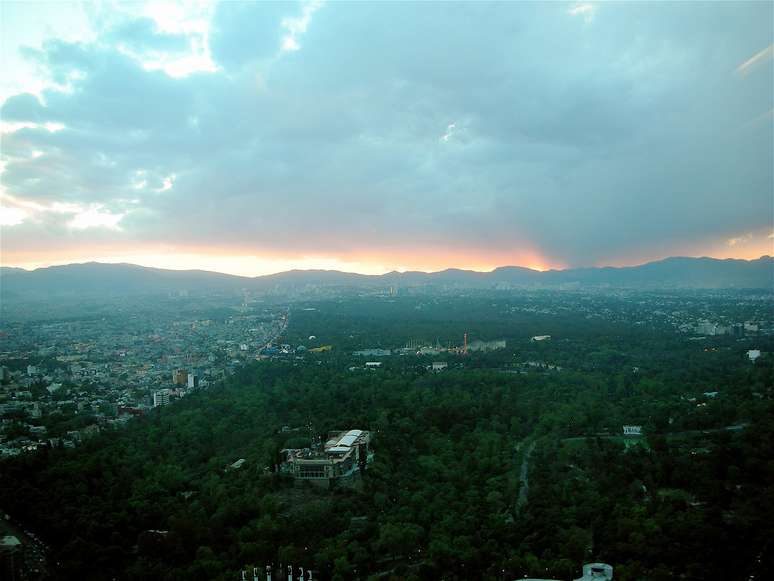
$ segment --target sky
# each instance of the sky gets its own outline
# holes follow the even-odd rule
[[[25,268],[94,260],[256,275],[296,268],[328,268],[366,273],[521,265],[538,269],[635,264],[674,255],[752,258],[774,253],[774,7],[771,2],[370,3],[326,2],[14,2],[0,1],[0,149],[0,264]]]

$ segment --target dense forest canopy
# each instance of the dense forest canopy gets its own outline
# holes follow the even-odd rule
[[[62,579],[237,579],[242,569],[289,562],[312,570],[322,579],[517,579],[525,576],[565,579],[577,578],[583,561],[610,562],[618,580],[737,579],[774,567],[774,416],[772,359],[765,356],[752,363],[745,354],[750,344],[728,336],[694,341],[631,300],[579,295],[557,305],[554,296],[537,294],[517,302],[495,297],[356,299],[294,305],[283,342],[308,349],[250,364],[219,385],[132,421],[125,429],[105,432],[74,450],[52,450],[0,462],[0,507],[35,530],[52,545],[52,575]],[[281,448],[307,445],[313,435],[352,427],[371,431],[374,459],[353,487],[315,488],[274,472]],[[366,369],[352,350],[379,347],[395,350],[413,340],[460,347],[463,333],[482,340],[506,339],[506,347],[497,351],[384,356],[378,369]],[[643,437],[623,437],[622,425],[642,425]],[[681,297],[698,309],[714,298]],[[442,373],[427,370],[433,360],[449,363]],[[756,346],[771,352],[771,338],[759,337]],[[239,471],[226,468],[239,458],[247,460]],[[533,335],[551,335],[550,341],[530,341]],[[331,351],[309,351],[330,344]]]

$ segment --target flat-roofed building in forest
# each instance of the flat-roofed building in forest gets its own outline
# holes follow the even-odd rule
[[[347,479],[356,475],[372,458],[370,450],[370,432],[356,429],[331,433],[325,443],[316,444],[309,448],[295,449],[285,449],[281,451],[282,459],[279,471],[288,474],[299,480],[306,480],[325,485],[330,485],[332,481],[340,479]]]
[[[583,576],[575,581],[609,581],[613,579],[613,567],[608,564],[602,563],[591,563],[583,565]]]
[[[24,559],[23,550],[23,546],[17,537],[9,535],[0,537],[0,578],[11,581],[26,578],[22,576]]]

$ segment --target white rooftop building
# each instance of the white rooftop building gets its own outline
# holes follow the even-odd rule
[[[600,563],[583,564],[583,576],[575,581],[608,581],[613,579],[613,567],[607,564]]]
[[[291,474],[295,479],[315,481],[322,484],[330,485],[332,480],[350,477],[359,471],[361,464],[369,462],[371,458],[369,447],[371,434],[367,431],[355,429],[346,431],[330,433],[328,439],[324,445],[311,448],[282,450],[283,460],[279,471]]]
[[[243,458],[241,458],[230,464],[227,468],[227,470],[237,470],[241,468],[247,460]]]

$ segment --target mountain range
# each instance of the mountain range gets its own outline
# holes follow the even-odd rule
[[[105,293],[130,295],[187,290],[197,292],[239,290],[296,289],[310,285],[337,287],[381,287],[454,286],[462,288],[493,288],[507,286],[582,288],[599,287],[655,289],[662,288],[734,288],[774,290],[774,257],[765,256],[754,260],[675,257],[630,267],[597,267],[542,271],[516,266],[499,267],[489,272],[453,269],[436,272],[391,272],[381,275],[367,275],[328,270],[295,270],[264,276],[246,277],[199,270],[168,270],[128,264],[82,263],[40,268],[31,271],[6,267],[0,268],[0,297],[6,300],[25,297]]]

